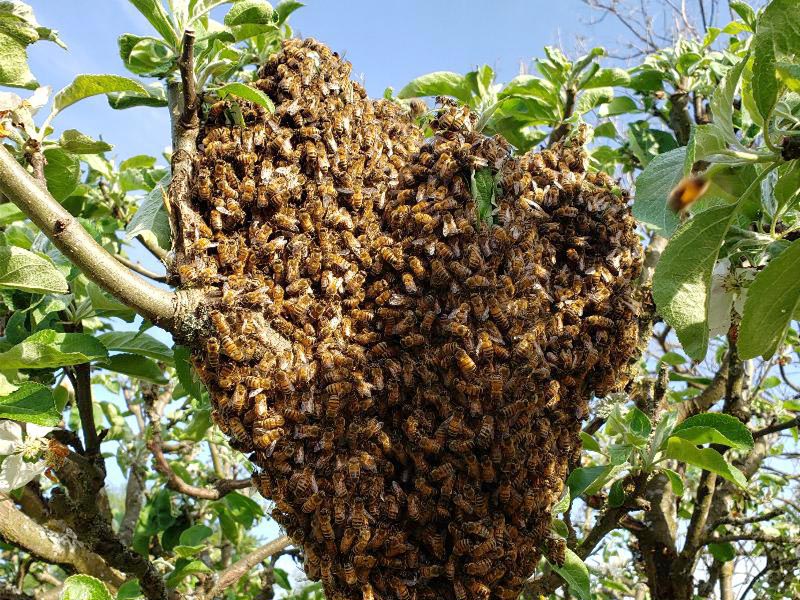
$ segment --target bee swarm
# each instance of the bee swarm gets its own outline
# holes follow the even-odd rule
[[[181,284],[208,292],[207,329],[194,346],[195,365],[211,392],[215,422],[259,468],[253,476],[261,493],[275,502],[274,516],[304,551],[306,574],[323,582],[328,599],[515,599],[544,551],[556,561],[564,546],[549,533],[551,507],[560,498],[568,462],[580,452],[579,430],[592,391],[600,396],[625,385],[638,334],[632,283],[639,274],[641,250],[625,197],[605,173],[588,173],[581,140],[512,158],[507,142],[474,132],[475,116],[446,102],[432,123],[433,137],[428,140],[397,103],[368,100],[364,89],[349,80],[350,66],[320,42],[291,40],[261,70],[256,85],[276,102],[275,114],[241,101],[244,128],[228,123],[225,101],[212,106],[200,138],[192,205],[199,218],[185,226],[176,259]],[[490,167],[499,184],[493,223],[480,223],[470,188],[471,171]]]

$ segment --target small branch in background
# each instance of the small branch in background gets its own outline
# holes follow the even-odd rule
[[[716,487],[717,474],[712,472],[703,470],[699,481],[694,504],[695,506],[687,530],[684,546],[680,554],[679,560],[688,570],[694,562],[697,550],[701,545],[700,541],[705,530],[709,512]]]
[[[775,433],[796,427],[800,427],[800,415],[789,421],[768,426],[753,433],[753,437],[757,439],[770,434]]]
[[[678,405],[676,421],[676,425],[690,417],[706,411],[723,397],[727,386],[729,367],[729,362],[725,360],[722,364],[712,380],[700,394]]]
[[[142,245],[145,249],[149,251],[153,256],[163,263],[167,259],[168,252],[156,244],[150,241],[142,235],[135,237]]]
[[[166,458],[162,448],[163,441],[161,429],[161,409],[155,397],[155,390],[143,388],[142,394],[144,398],[150,423],[150,428],[147,446],[153,456],[155,469],[167,479],[167,487],[175,491],[195,498],[213,500],[221,498],[231,492],[240,489],[245,489],[252,486],[251,478],[238,480],[228,479],[221,479],[215,483],[213,488],[195,486],[188,483],[175,473]]]
[[[132,261],[125,257],[115,253],[114,258],[119,262],[133,271],[152,280],[164,283],[166,280],[166,276],[151,271],[140,264]]]
[[[125,511],[119,527],[118,534],[119,540],[123,545],[130,546],[139,518],[144,502],[144,495],[146,484],[146,470],[138,460],[134,460],[129,468],[125,499]]]
[[[80,416],[86,455],[99,458],[101,441],[97,433],[94,417],[94,411],[91,386],[91,368],[88,362],[72,366],[70,378],[75,392],[75,400]]]
[[[800,387],[791,381],[791,380],[787,375],[785,369],[785,365],[783,361],[779,359],[778,364],[779,370],[782,379],[785,384],[795,392],[800,393]]]
[[[767,521],[784,514],[785,510],[783,509],[775,509],[764,514],[751,517],[742,518],[738,518],[727,516],[716,520],[708,529],[712,531],[717,527],[722,525],[741,526],[754,523]]]
[[[226,589],[233,585],[254,567],[266,559],[275,554],[282,551],[290,545],[291,541],[288,536],[282,536],[258,548],[229,567],[221,572],[216,582],[213,586],[204,596],[205,600],[211,600],[219,595]]]

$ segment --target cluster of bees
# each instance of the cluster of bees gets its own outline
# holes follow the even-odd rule
[[[205,334],[193,342],[195,366],[211,392],[215,422],[258,467],[253,478],[262,494],[275,502],[274,516],[303,550],[308,577],[321,580],[330,599],[515,599],[544,551],[557,561],[564,545],[550,536],[551,508],[561,495],[568,462],[579,452],[579,431],[590,393],[604,394],[625,384],[637,337],[637,305],[631,292],[640,267],[640,248],[625,196],[605,174],[587,173],[581,137],[543,152],[514,157],[502,137],[488,138],[475,130],[476,119],[468,110],[445,102],[430,125],[433,135],[426,138],[400,104],[372,100],[349,78],[351,66],[319,42],[291,40],[260,71],[256,86],[276,101],[273,115],[243,101],[238,104],[246,126],[236,125],[226,101],[212,106],[199,140],[193,203],[198,219],[183,231],[183,251],[177,262],[182,286],[203,288],[209,297]],[[490,168],[498,184],[491,220],[479,220],[469,181],[474,171]]]

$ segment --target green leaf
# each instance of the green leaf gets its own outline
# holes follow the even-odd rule
[[[292,587],[290,582],[286,571],[280,568],[272,569],[276,584],[287,591],[291,591]]]
[[[617,138],[619,134],[614,123],[610,121],[608,121],[599,125],[594,128],[594,134],[595,138],[602,137],[613,139]]]
[[[129,0],[150,23],[157,32],[162,36],[164,40],[174,48],[178,48],[179,42],[178,35],[169,17],[161,3],[161,0]]]
[[[700,213],[686,223],[677,231],[664,251],[657,265],[653,280],[653,298],[660,313],[675,330],[685,351],[690,357],[700,360],[704,358],[708,347],[709,333],[707,324],[710,297],[711,277],[722,243],[736,212],[736,205],[732,204],[709,209]]]
[[[91,335],[74,333],[59,333],[53,330],[46,329],[35,333],[6,351],[0,354],[0,365],[5,369],[35,369],[50,368],[73,365],[107,358],[107,352],[104,346]]]
[[[609,103],[601,107],[598,113],[604,117],[617,116],[632,113],[639,112],[638,106],[635,100],[627,96],[616,96]]]
[[[6,396],[0,397],[0,418],[10,419],[45,426],[57,426],[61,419],[61,415],[56,406],[51,388],[34,382],[25,382],[14,392]]]
[[[744,309],[739,336],[739,352],[741,357],[745,359],[762,355],[765,359],[773,356],[782,342],[800,303],[800,240],[795,240],[760,272],[749,287]]]
[[[736,557],[736,550],[732,544],[728,542],[721,543],[712,543],[708,545],[709,553],[717,560],[721,562],[728,562],[732,560]]]
[[[493,222],[493,213],[495,202],[495,183],[493,174],[491,168],[487,167],[476,171],[473,170],[471,174],[471,192],[476,204],[476,221],[480,224],[485,223],[490,226]]]
[[[0,227],[8,225],[15,222],[26,218],[24,214],[13,203],[6,203],[4,204],[0,204]]]
[[[677,460],[713,472],[743,488],[748,484],[741,471],[727,462],[723,456],[716,450],[712,448],[699,449],[693,443],[678,437],[670,437],[667,442],[665,453],[666,458]]]
[[[732,146],[740,147],[741,145],[735,133],[735,128],[733,120],[734,98],[745,66],[749,59],[748,55],[727,72],[721,83],[712,96],[710,104],[714,118],[712,126],[719,131],[723,139]]]
[[[466,104],[470,103],[471,93],[469,83],[465,77],[453,72],[440,71],[427,74],[414,79],[401,89],[396,97],[403,99],[418,97],[443,95],[453,97]]]
[[[167,175],[145,196],[136,212],[126,228],[127,239],[131,239],[139,235],[151,236],[161,248],[167,249],[171,248],[171,232],[168,215],[164,203],[165,194],[171,180],[171,176]]]
[[[614,97],[613,87],[601,87],[588,90],[580,94],[577,102],[575,114],[582,115],[598,107],[611,101]]]
[[[687,358],[677,352],[671,351],[665,353],[660,357],[659,361],[667,364],[671,366],[680,366],[686,363]]]
[[[604,87],[611,87],[626,86],[631,82],[631,77],[629,73],[623,69],[617,68],[602,68],[587,83],[582,86],[585,89]]]
[[[762,119],[766,120],[774,108],[778,99],[779,89],[779,84],[776,74],[776,60],[771,37],[760,32],[754,38],[752,44],[754,56],[751,85],[753,97],[759,113]]]
[[[612,471],[613,465],[601,465],[603,466],[583,467],[574,469],[569,475],[566,482],[572,498],[576,498],[583,494],[588,489],[595,487],[598,482],[604,482]]]
[[[270,25],[274,24],[273,10],[271,5],[264,0],[238,0],[231,8],[224,18],[225,25],[232,27],[243,25]]]
[[[275,5],[275,12],[277,16],[277,20],[278,24],[282,24],[287,20],[291,13],[304,6],[304,4],[295,0],[284,0]]]
[[[8,288],[17,289],[32,293],[47,294],[45,293],[65,294],[70,290],[66,279],[60,271],[48,260],[32,252],[16,246],[0,246],[0,288]]]
[[[68,152],[76,154],[97,154],[112,150],[112,146],[102,140],[98,141],[74,129],[70,129],[63,132],[59,140],[59,144],[62,149]]]
[[[135,319],[136,313],[131,308],[117,300],[98,286],[90,281],[85,288],[97,316],[116,317],[130,323]]]
[[[195,525],[183,531],[180,536],[179,540],[181,544],[189,546],[195,546],[200,544],[207,538],[213,534],[213,529],[201,524],[199,525]]]
[[[553,507],[551,511],[552,515],[561,514],[567,511],[570,505],[571,501],[571,496],[569,488],[566,489],[562,497]]]
[[[161,342],[150,335],[146,333],[130,331],[109,331],[98,336],[98,340],[110,351],[119,351],[131,353],[150,358],[170,364],[173,362],[173,354],[171,349]]]
[[[661,235],[668,237],[674,232],[681,220],[667,207],[667,201],[670,194],[684,176],[684,166],[686,155],[686,147],[681,147],[655,157],[636,180],[636,190],[633,208],[633,215],[639,221],[659,231]]]
[[[584,449],[588,451],[593,451],[598,453],[602,453],[599,443],[592,436],[585,432],[581,431],[580,435],[582,443]]]
[[[149,169],[155,166],[157,159],[152,156],[142,154],[133,156],[121,162],[119,166],[119,170],[122,171],[130,169]]]
[[[732,448],[743,449],[752,448],[754,443],[753,436],[746,426],[738,419],[730,415],[718,413],[705,413],[690,417],[674,428],[672,435],[688,440],[696,445],[711,443],[722,444]]]
[[[123,34],[118,39],[119,54],[126,68],[133,73],[142,76],[155,76],[160,77],[166,75],[174,69],[177,61],[175,53],[162,41],[152,37],[145,37],[132,34]]]
[[[119,75],[105,75],[83,74],[75,77],[72,83],[57,93],[54,98],[53,108],[57,112],[85,98],[101,94],[107,94],[111,92],[135,92],[147,96],[147,90],[137,81]]]
[[[104,367],[109,370],[127,375],[133,378],[159,384],[166,384],[167,382],[163,372],[153,360],[134,354],[121,353],[111,356]]]
[[[608,503],[610,507],[615,508],[622,506],[625,499],[625,493],[623,487],[623,480],[616,480],[611,486],[608,497]]]
[[[748,3],[741,0],[729,0],[729,6],[744,22],[752,27],[756,21],[756,15],[755,11]]]
[[[152,107],[167,107],[168,101],[162,83],[154,83],[145,86],[147,92],[143,95],[135,92],[117,92],[107,94],[108,102],[112,109],[120,110],[139,106]]]
[[[223,502],[226,506],[231,516],[246,529],[250,529],[258,518],[262,517],[264,513],[258,503],[246,496],[237,492],[232,492],[224,497]]]
[[[567,547],[564,565],[562,566],[551,564],[553,570],[559,574],[567,583],[571,591],[582,600],[591,600],[590,581],[588,569],[584,562],[571,550]]]
[[[262,91],[242,83],[234,82],[225,85],[218,89],[217,93],[221,99],[231,95],[250,101],[267,109],[270,113],[274,112],[275,108],[274,104],[270,98]]]
[[[166,582],[168,586],[172,588],[186,578],[192,575],[204,573],[210,573],[211,569],[204,563],[200,560],[194,560],[188,561],[185,559],[179,559],[173,572],[168,577]]]
[[[34,89],[39,85],[28,67],[26,44],[5,33],[0,30],[0,85],[30,89]]]
[[[665,468],[660,469],[665,473],[669,480],[673,494],[679,498],[683,495],[684,489],[684,485],[683,480],[680,474],[675,471],[671,469]]]
[[[59,597],[62,600],[113,600],[112,596],[103,582],[89,575],[72,575],[66,579]]]
[[[628,413],[627,418],[630,424],[630,428],[633,433],[641,437],[648,437],[652,429],[652,423],[646,414],[635,406]]]
[[[57,148],[49,148],[43,152],[46,161],[44,172],[48,190],[53,197],[60,202],[69,197],[78,185],[80,178],[80,163],[78,158],[69,153]]]
[[[206,391],[205,387],[197,375],[190,361],[190,351],[185,346],[176,345],[173,350],[175,363],[175,368],[178,379],[184,389],[189,395],[197,400],[202,400],[203,396]]]
[[[137,600],[142,597],[142,593],[141,588],[137,579],[133,579],[122,584],[118,590],[116,600]]]

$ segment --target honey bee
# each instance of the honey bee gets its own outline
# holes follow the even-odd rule
[[[710,180],[703,176],[692,175],[683,178],[671,192],[668,199],[667,205],[674,213],[679,214],[685,213],[693,204],[707,192],[710,186]]]
[[[265,429],[255,428],[254,431],[253,443],[259,448],[267,448],[283,436],[285,432],[282,428],[270,429]]]
[[[207,339],[207,357],[209,366],[215,369],[219,369],[219,362],[220,344],[218,339],[214,337]]]
[[[477,366],[467,352],[460,348],[456,352],[455,357],[459,368],[464,375],[471,375],[477,370]]]
[[[282,393],[287,395],[293,392],[295,388],[289,375],[286,371],[280,370],[275,373],[275,378],[278,388]]]
[[[244,360],[244,353],[230,335],[223,335],[220,342],[223,350],[229,357],[235,361],[240,362]]]

